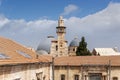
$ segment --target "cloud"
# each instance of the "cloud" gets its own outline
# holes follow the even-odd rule
[[[118,36],[120,33],[120,11],[119,6],[120,8],[120,3],[112,3],[108,5],[107,8],[103,9],[103,10],[93,14],[87,16],[82,18],[81,19],[76,17],[72,17],[67,20],[66,21],[67,24],[65,25],[69,26],[69,31],[68,31],[70,36],[75,36],[73,35],[77,34],[81,36],[85,35],[88,41],[89,45],[90,48],[99,47],[114,47],[116,46],[120,48],[120,37]],[[75,32],[75,34],[70,32],[70,31]],[[71,24],[68,24],[69,23]]]
[[[67,19],[66,18],[64,19],[65,23],[65,25],[67,28],[66,39],[70,42],[76,35],[80,38],[83,36],[85,36],[86,40],[87,40],[89,49],[91,49],[91,50],[96,47],[116,47],[120,48],[120,11],[119,6],[120,8],[120,3],[111,3],[104,9],[100,11],[82,18],[76,17],[71,17]],[[39,42],[46,38],[46,36],[51,35],[56,36],[56,30],[57,22],[56,20],[40,19],[33,21],[25,21],[24,19],[16,20],[11,20],[2,15],[0,15],[0,35],[6,37],[10,38],[18,42],[27,46],[36,48],[38,46]]]
[[[0,15],[0,35],[14,40],[18,42],[27,46],[36,48],[41,39],[46,38],[46,36],[52,34],[53,31],[55,34],[55,28],[57,24],[57,21],[44,19],[41,19],[33,21],[28,21],[28,22],[23,19],[15,20],[11,20],[7,18],[2,15]]]
[[[68,15],[72,13],[77,10],[78,10],[78,7],[77,6],[73,4],[70,4],[64,8],[64,12],[60,15]]]
[[[6,18],[5,17],[4,15],[0,15],[0,28],[4,26],[5,24],[9,22],[10,21]]]

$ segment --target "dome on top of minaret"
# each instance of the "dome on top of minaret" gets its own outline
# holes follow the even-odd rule
[[[37,48],[36,52],[39,54],[49,54],[50,53],[51,43],[52,40],[55,40],[53,36],[48,36],[45,40],[41,41],[38,47]]]
[[[60,15],[59,20],[63,20],[63,16],[61,16]]]
[[[77,37],[75,38],[71,41],[69,46],[71,47],[78,46],[79,46],[79,43],[80,41]]]
[[[59,26],[63,27],[64,25],[64,21],[62,16],[60,16],[58,22],[58,26]]]

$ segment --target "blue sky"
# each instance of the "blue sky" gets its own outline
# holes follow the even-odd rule
[[[66,39],[67,39],[69,43],[76,36],[78,36],[79,40],[82,36],[85,36],[86,40],[88,43],[88,47],[91,51],[93,48],[102,47],[118,47],[120,51],[120,36],[119,38],[120,30],[120,0],[0,0],[0,36],[1,36],[15,40],[15,41],[28,47],[31,47],[36,49],[39,43],[43,40],[49,35],[52,35],[56,37],[56,29],[58,17],[61,15],[64,16],[65,25],[67,28]]]
[[[57,0],[1,0],[2,3],[0,7],[0,13],[5,15],[7,17],[11,19],[21,19],[30,20],[34,20],[38,19],[42,17],[42,18],[46,17],[52,19],[57,19],[59,15],[60,15],[62,11],[63,12],[64,7],[65,7],[70,4],[73,4],[79,7],[78,11],[75,12],[70,14],[71,15],[66,15],[67,18],[71,16],[83,17],[89,14],[92,14],[103,9],[111,2],[120,2],[120,0],[59,0],[61,1]]]

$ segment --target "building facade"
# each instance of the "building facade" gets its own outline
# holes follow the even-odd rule
[[[58,36],[57,40],[55,40],[51,41],[51,49],[50,47],[51,51],[50,49],[50,55],[57,57],[62,56],[68,56],[68,50],[67,41],[65,40],[66,28],[64,25],[64,22],[62,16],[60,16],[58,22],[58,27],[56,27],[57,38]]]
[[[66,31],[66,27],[65,27],[63,18],[61,15],[58,20],[58,26],[56,28],[57,39],[56,39],[52,36],[48,36],[47,40],[41,41],[41,42],[38,47],[36,51],[38,54],[43,55],[47,54],[53,56],[54,57],[69,56],[76,56],[76,52],[77,48],[79,45],[79,39],[77,37],[72,40],[69,46],[68,47],[68,42],[65,38]]]
[[[55,80],[119,80],[120,78],[120,62],[117,62],[117,60],[120,60],[120,56],[108,56],[110,57],[106,56],[83,56],[79,57],[64,57],[56,58],[55,61],[54,71],[55,77],[54,75]]]
[[[33,64],[27,63],[29,64],[18,64],[12,65],[12,64],[0,66],[0,80],[53,80],[51,79],[50,78],[50,69],[49,65],[37,63],[31,63]]]
[[[0,80],[52,80],[52,68],[51,64],[52,66],[51,60],[43,56],[39,56],[31,49],[25,47],[11,40],[1,37],[0,38]]]

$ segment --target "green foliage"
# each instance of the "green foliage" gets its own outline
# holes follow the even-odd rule
[[[78,47],[77,48],[76,55],[79,56],[88,56],[92,54],[90,52],[87,48],[87,43],[85,42],[85,38],[83,36],[81,39],[81,42],[80,42]]]

